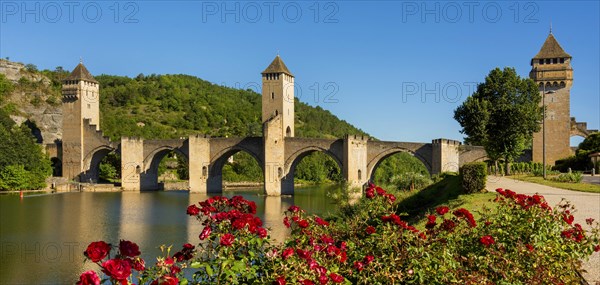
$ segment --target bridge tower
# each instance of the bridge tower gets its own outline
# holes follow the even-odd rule
[[[285,137],[294,137],[294,77],[281,59],[278,54],[270,65],[262,72],[262,114],[264,149],[264,182],[266,194],[274,196],[292,193],[282,193],[294,191],[288,187],[282,190],[285,178]]]
[[[568,157],[571,153],[570,144],[571,123],[570,110],[570,91],[573,81],[573,70],[571,66],[571,61],[572,57],[562,49],[551,30],[539,52],[532,58],[531,63],[532,68],[529,76],[538,84],[540,93],[546,98],[541,101],[546,106],[545,129],[546,163],[550,165],[554,165],[556,160]],[[543,158],[543,133],[541,129],[540,132],[534,133],[533,140],[533,161],[538,162],[542,162]]]
[[[84,172],[84,156],[86,152],[91,151],[85,149],[84,136],[85,129],[95,125],[95,130],[99,130],[99,84],[90,73],[81,61],[75,68],[70,75],[65,78],[62,85],[63,101],[63,124],[62,147],[63,151],[62,172],[64,177],[70,180],[79,180],[81,172]]]

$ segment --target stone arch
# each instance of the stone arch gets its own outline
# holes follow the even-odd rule
[[[147,190],[158,190],[160,189],[158,180],[159,176],[158,172],[159,164],[168,153],[173,152],[184,157],[189,164],[189,158],[187,154],[178,147],[166,146],[162,146],[154,149],[144,158],[143,163],[143,167],[140,174],[141,178],[142,189]]]
[[[287,126],[286,131],[286,132],[285,136],[287,137],[291,137],[291,130],[290,126]]]
[[[316,146],[308,146],[297,151],[288,157],[286,158],[285,167],[285,172],[286,176],[291,173],[292,174],[294,173],[292,172],[300,161],[306,156],[314,152],[320,152],[324,153],[333,159],[337,164],[341,171],[343,168],[342,158],[339,157],[334,153],[328,149]]]
[[[158,165],[163,158],[170,152],[173,151],[180,155],[184,156],[188,161],[190,157],[180,149],[176,147],[168,146],[162,146],[155,149],[151,152],[144,158],[143,165],[144,166],[143,170],[144,172],[151,171],[154,169],[158,170]]]
[[[241,151],[245,152],[252,156],[258,164],[261,169],[264,178],[264,165],[263,161],[259,155],[255,153],[251,150],[239,145],[235,145],[219,152],[210,159],[210,164],[208,168],[208,178],[207,182],[208,192],[213,193],[217,193],[222,192],[223,187],[222,174],[223,167],[231,156]],[[202,171],[204,172],[204,168]]]
[[[343,165],[342,158],[339,157],[333,152],[328,149],[316,146],[308,146],[297,151],[288,157],[286,159],[283,174],[282,180],[283,188],[288,189],[294,189],[294,176],[295,170],[297,166],[303,158],[315,152],[324,153],[335,161],[339,168],[340,172],[343,172]]]
[[[410,150],[399,147],[393,147],[395,148],[388,149],[383,151],[377,155],[367,163],[367,173],[366,177],[372,180],[375,171],[382,161],[383,161],[390,156],[398,153],[405,152],[409,153],[421,161],[429,173],[430,175],[432,172],[432,168],[430,163],[428,160],[418,153]]]
[[[111,147],[106,145],[102,145],[87,153],[83,160],[83,167],[84,171],[81,176],[80,179],[81,182],[91,182],[95,183],[98,182],[99,174],[99,165],[103,158],[107,155],[116,150]]]

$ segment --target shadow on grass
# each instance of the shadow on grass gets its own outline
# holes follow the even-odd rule
[[[446,174],[443,179],[425,188],[425,189],[408,194],[398,203],[397,210],[398,213],[404,213],[408,214],[407,220],[414,221],[426,214],[428,210],[444,204],[448,206],[448,202],[452,200],[451,206],[454,207],[460,206],[463,202],[457,200],[458,196],[464,194],[463,190],[460,184],[460,179],[458,175]]]

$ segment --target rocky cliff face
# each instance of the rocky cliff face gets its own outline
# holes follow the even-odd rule
[[[4,74],[9,81],[15,86],[14,90],[0,101],[0,106],[4,107],[8,106],[12,113],[11,117],[17,124],[28,123],[34,123],[39,131],[34,131],[39,143],[48,144],[62,138],[62,114],[60,90],[52,86],[52,80],[42,74],[34,69],[27,67],[23,64],[0,59],[0,74]]]

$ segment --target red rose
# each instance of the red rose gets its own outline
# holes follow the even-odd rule
[[[453,212],[454,215],[459,218],[466,218],[468,222],[471,227],[476,227],[476,222],[473,216],[467,209],[461,208]]]
[[[106,260],[102,265],[103,269],[102,271],[107,275],[118,281],[125,280],[131,275],[131,267],[130,263],[126,260],[122,259],[116,259]]]
[[[600,252],[600,244],[599,244],[595,246],[594,249],[595,252]]]
[[[335,273],[331,273],[330,275],[329,273],[329,278],[335,283],[340,283],[344,281],[344,277]]]
[[[428,221],[425,226],[427,229],[431,229],[435,227],[436,223],[436,216],[434,215],[428,215],[427,217]]]
[[[285,278],[281,276],[280,276],[278,277],[277,277],[275,281],[272,283],[275,285],[285,285],[286,283]]]
[[[376,229],[372,226],[368,226],[365,230],[366,233],[370,235],[371,234],[375,233],[376,231]]]
[[[325,285],[323,284],[327,284],[329,279],[328,279],[327,275],[323,274],[321,276],[320,274],[319,280],[320,284]]]
[[[205,227],[199,236],[200,240],[204,240],[205,239],[210,235],[212,230],[211,229],[210,225],[209,225]]]
[[[396,197],[392,194],[386,194],[386,196],[388,199],[390,203],[392,203],[396,201]]]
[[[382,196],[386,194],[386,191],[380,187],[378,185],[375,189],[378,195]]]
[[[586,222],[588,225],[592,225],[592,224],[594,220],[593,218],[588,218],[587,217]]]
[[[283,250],[282,255],[283,259],[287,259],[288,258],[294,254],[294,249],[292,248],[287,248]]]
[[[363,263],[359,261],[355,261],[354,264],[354,266],[359,272],[363,270],[364,269],[364,265]]]
[[[375,195],[375,190],[372,188],[370,188],[366,190],[366,194],[365,194],[368,199],[372,199]]]
[[[300,258],[307,259],[311,258],[312,254],[312,252],[308,250],[305,251],[301,249],[297,249],[296,252]]]
[[[303,285],[312,285],[316,284],[312,281],[307,279],[304,280],[299,282]]]
[[[572,224],[574,220],[574,216],[569,214],[563,214],[563,219],[566,223],[570,225]]]
[[[495,243],[495,241],[493,237],[489,235],[488,235],[481,237],[480,240],[481,243],[486,246],[489,246]]]
[[[93,242],[89,244],[85,252],[84,253],[85,256],[90,259],[94,262],[98,262],[105,258],[107,256],[111,249],[110,245],[106,243],[103,241],[96,241],[98,242]]]
[[[221,235],[220,241],[220,245],[225,246],[231,246],[235,238],[235,236],[229,233],[227,233],[222,236]]]
[[[368,265],[369,264],[374,260],[374,256],[368,255],[364,257],[363,262]]]
[[[299,212],[300,211],[302,210],[297,206],[293,205],[289,207],[288,210],[289,211],[295,213]]]
[[[449,208],[445,206],[441,206],[437,208],[436,207],[436,211],[438,214],[443,216],[444,214],[448,213],[449,209]]]
[[[175,262],[176,261],[172,258],[170,257],[166,257],[168,258],[165,258],[164,263],[167,266],[172,266]]]
[[[91,270],[81,273],[79,281],[75,284],[80,285],[99,285],[101,280],[100,279],[96,272],[92,270]]]
[[[326,221],[319,217],[315,217],[315,221],[318,225],[325,226],[329,226],[329,222]]]
[[[441,226],[444,230],[449,231],[453,231],[456,225],[455,224],[452,220],[447,220],[445,219],[442,224]]]
[[[131,261],[131,266],[137,271],[141,271],[145,270],[145,261],[141,258],[137,258]]]
[[[267,233],[266,229],[265,229],[261,227],[262,228],[258,228],[257,231],[258,236],[262,238],[266,238],[267,237]]]
[[[305,228],[309,226],[309,222],[306,220],[301,220],[297,222],[299,223],[298,224],[300,228]]]
[[[288,228],[290,227],[290,225],[288,217],[285,217],[283,220],[284,225]]]
[[[141,253],[139,249],[138,245],[130,241],[122,240],[121,239],[119,246],[120,254],[126,256],[131,257],[135,257],[140,255]]]
[[[195,205],[189,205],[187,209],[187,214],[191,216],[195,216],[199,214],[200,213],[200,209]]]

